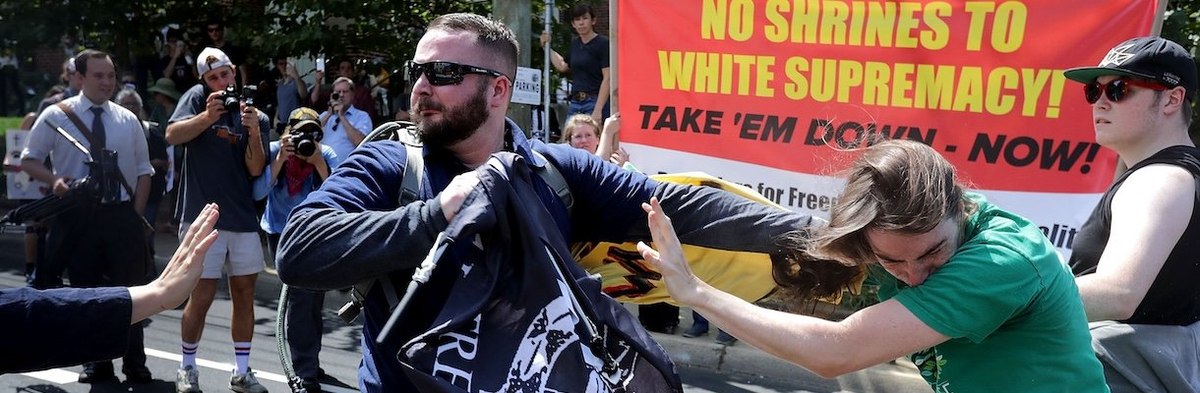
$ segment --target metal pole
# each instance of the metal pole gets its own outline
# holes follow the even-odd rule
[[[609,0],[609,39],[610,45],[609,49],[610,55],[610,91],[608,104],[611,108],[610,113],[619,113],[618,101],[619,73],[618,65],[619,61],[618,54],[618,42],[619,38],[618,29],[618,0]]]
[[[543,63],[543,93],[542,101],[543,110],[541,114],[541,119],[542,131],[541,136],[544,143],[550,143],[550,132],[549,115],[552,105],[550,100],[551,82],[552,75],[550,69],[551,50],[549,40],[543,47],[544,56]],[[551,20],[555,5],[554,0],[546,0],[545,5],[543,25],[545,33],[550,31],[552,25]]]

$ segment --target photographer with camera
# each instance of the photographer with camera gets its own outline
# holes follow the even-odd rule
[[[367,112],[355,107],[355,84],[350,78],[342,76],[336,79],[333,84],[333,92],[330,97],[329,109],[320,115],[320,122],[323,126],[326,139],[325,143],[334,149],[339,157],[347,157],[374,127],[370,116]]]
[[[255,183],[255,198],[266,198],[266,209],[261,221],[261,227],[267,234],[269,248],[273,255],[278,246],[280,237],[292,209],[300,204],[328,178],[332,167],[336,167],[341,159],[330,146],[321,144],[323,132],[318,122],[319,118],[315,109],[300,107],[291,112],[279,141],[270,142],[270,155],[273,159],[268,167],[269,175],[261,176]],[[321,392],[319,381],[326,373],[320,368],[319,357],[323,329],[322,312],[325,292],[289,288],[287,295],[287,311],[284,326],[288,345],[290,350],[293,369],[302,382],[303,390],[310,392]]]
[[[221,214],[216,226],[220,236],[205,257],[204,271],[185,308],[181,324],[182,360],[175,385],[178,392],[199,392],[198,371],[195,360],[206,317],[224,268],[228,265],[230,295],[233,304],[231,332],[236,366],[229,384],[231,389],[241,392],[266,392],[248,366],[254,322],[254,290],[257,274],[264,269],[263,251],[258,236],[258,220],[252,193],[252,181],[264,172],[270,119],[253,106],[254,89],[244,89],[239,93],[235,83],[236,67],[220,49],[208,47],[201,52],[195,64],[203,82],[184,92],[166,130],[167,143],[183,147],[182,184],[176,211],[181,223],[179,232],[184,234],[206,203],[215,202],[221,206]]]
[[[30,132],[28,144],[22,154],[22,167],[32,177],[51,186],[54,195],[80,197],[82,204],[57,214],[51,222],[47,248],[49,252],[47,269],[40,269],[35,278],[35,288],[44,289],[62,284],[51,271],[69,268],[70,285],[76,288],[145,285],[148,269],[152,268],[143,239],[143,213],[150,189],[151,168],[146,140],[140,123],[133,113],[109,101],[116,87],[116,74],[113,62],[105,52],[86,50],[75,57],[74,63],[82,81],[81,93],[44,109]],[[129,382],[147,383],[152,379],[145,365],[142,324],[133,324],[128,331],[128,342],[122,369]],[[116,381],[111,360],[86,364],[78,380],[83,383]],[[56,127],[68,133],[90,152],[90,158],[56,131]],[[84,178],[87,184],[95,184],[87,190],[71,189]],[[48,155],[54,171],[50,171],[43,162]]]

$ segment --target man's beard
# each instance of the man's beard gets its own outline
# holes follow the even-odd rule
[[[448,108],[426,96],[420,97],[419,101],[410,110],[410,117],[416,121],[418,136],[425,145],[440,147],[447,147],[472,136],[476,131],[488,118],[487,102],[485,96],[487,89],[487,83],[480,83],[477,90],[470,100],[459,106]],[[427,120],[419,114],[424,110],[436,110],[441,112],[442,117],[441,121]]]

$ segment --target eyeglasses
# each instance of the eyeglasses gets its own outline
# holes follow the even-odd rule
[[[1129,86],[1134,86],[1151,89],[1157,91],[1166,90],[1168,87],[1155,83],[1126,78],[1120,78],[1109,81],[1108,83],[1102,84],[1098,81],[1092,81],[1084,86],[1085,99],[1090,104],[1094,104],[1099,100],[1102,93],[1106,96],[1109,101],[1116,103],[1124,99],[1129,93]]]
[[[218,32],[222,30],[222,28],[218,27],[209,27],[205,30],[207,30],[207,32]]]
[[[437,61],[425,63],[417,63],[413,61],[407,61],[405,66],[409,81],[415,83],[423,73],[430,84],[435,86],[456,85],[462,82],[465,74],[478,74],[489,75],[497,77],[506,76],[505,74],[497,71],[479,67],[442,61]]]

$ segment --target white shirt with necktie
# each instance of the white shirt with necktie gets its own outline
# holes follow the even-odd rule
[[[328,118],[323,127],[324,136],[321,143],[329,146],[333,148],[338,157],[345,158],[357,147],[350,139],[344,127],[339,120],[338,115],[332,114],[327,110],[321,114],[319,118],[325,118],[328,114]],[[347,119],[353,127],[365,136],[373,130],[373,125],[370,116],[365,112],[351,105],[345,112]]]
[[[140,122],[132,112],[110,101],[95,103],[80,94],[63,101],[88,128],[92,127],[96,114],[90,108],[101,107],[101,120],[105,129],[105,148],[117,152],[119,170],[131,188],[136,187],[138,176],[154,174],[149,161],[147,141]],[[85,163],[86,156],[52,128],[51,124],[60,127],[91,151],[91,144],[89,140],[56,104],[46,108],[36,120],[30,132],[27,145],[21,154],[22,159],[43,160],[50,157],[54,175],[71,179],[82,179],[88,175],[88,169]],[[129,201],[133,198],[121,187],[122,201]]]

